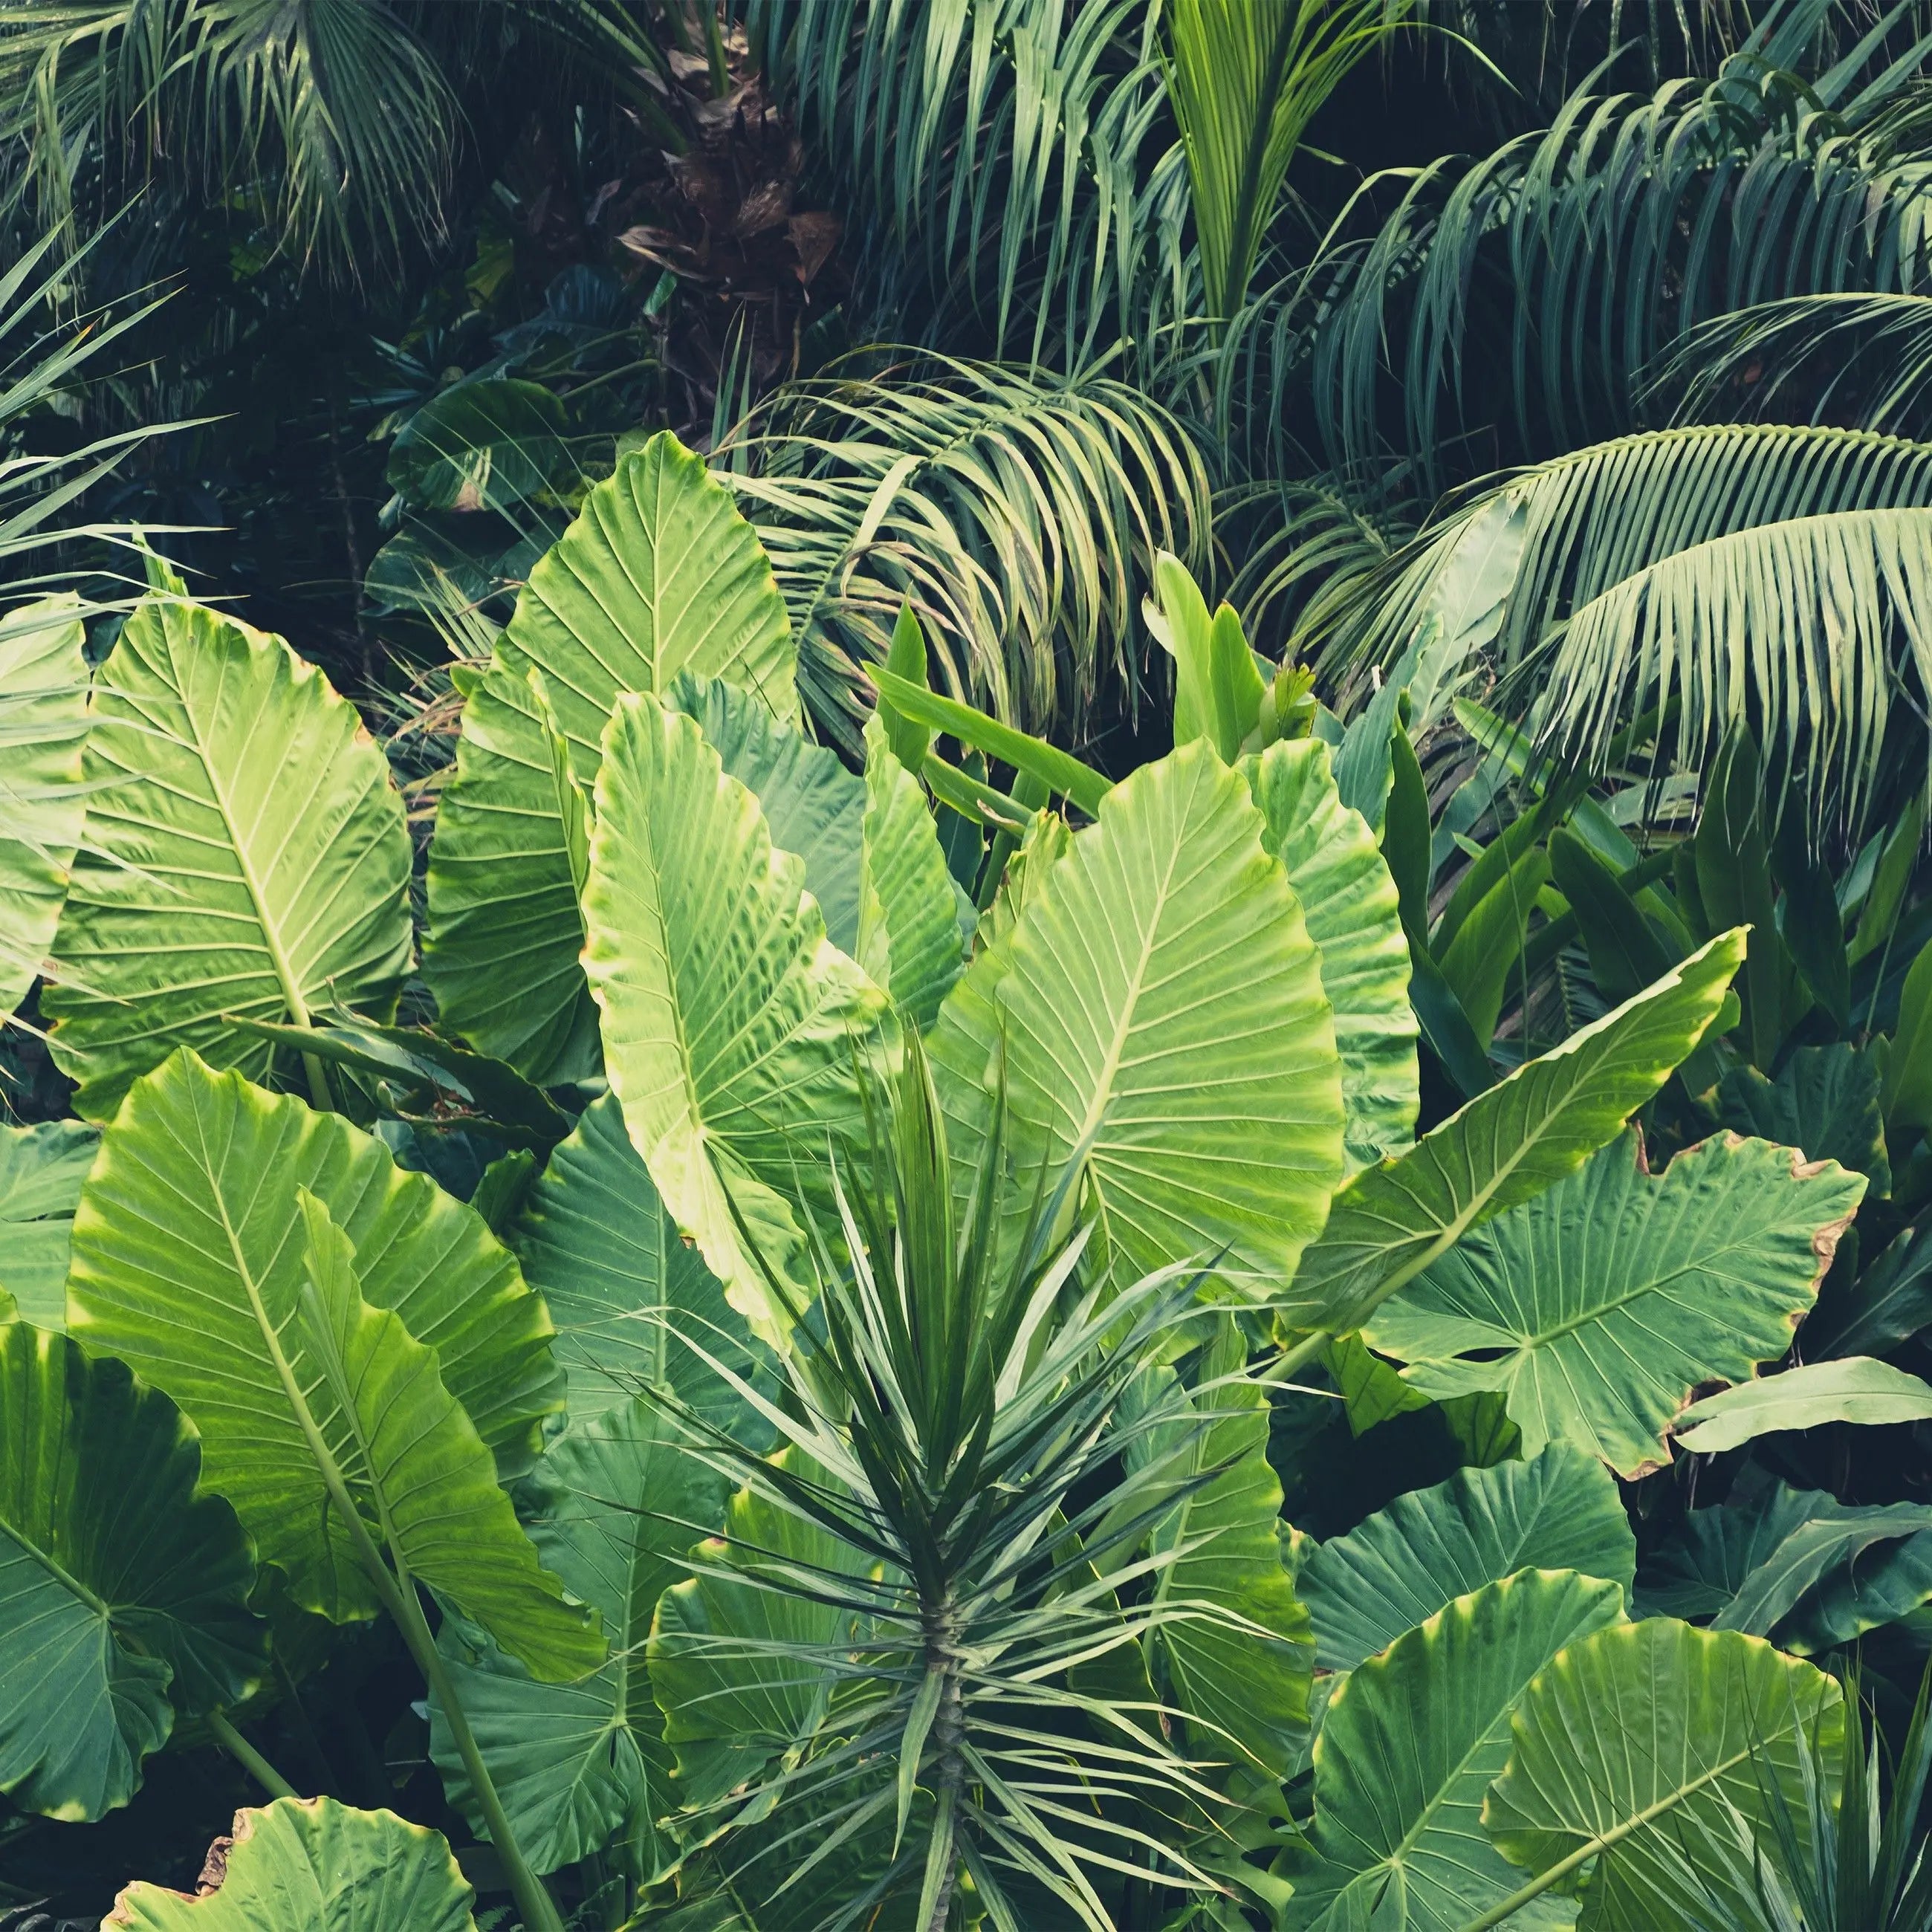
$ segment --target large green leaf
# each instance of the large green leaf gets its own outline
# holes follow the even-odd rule
[[[1689,1406],[1676,1420],[1681,1445],[1696,1453],[1716,1453],[1735,1448],[1761,1435],[1784,1430],[1807,1430],[1839,1421],[1871,1426],[1932,1420],[1932,1384],[1902,1369],[1869,1357],[1850,1356],[1798,1365],[1775,1375],[1744,1381]]]
[[[1880,1101],[1879,1072],[1870,1056],[1847,1042],[1798,1048],[1790,1053],[1774,1082],[1752,1066],[1738,1066],[1719,1083],[1716,1096],[1721,1123],[1737,1132],[1797,1148],[1810,1160],[1832,1160],[1868,1178],[1874,1195],[1889,1193],[1891,1175]]]
[[[472,1657],[456,1625],[447,1624],[440,1640],[455,1686],[519,1842],[535,1870],[544,1873],[592,1856],[616,1836],[650,1846],[654,1818],[668,1808],[668,1755],[646,1666],[645,1645],[659,1594],[690,1574],[685,1552],[722,1520],[724,1484],[679,1445],[647,1400],[635,1400],[587,1426],[577,1423],[544,1456],[526,1490],[525,1522],[544,1563],[571,1593],[599,1612],[612,1656],[599,1671],[575,1684],[542,1684],[490,1649]],[[432,1704],[431,1752],[449,1796],[481,1834],[485,1830],[440,1706]]]
[[[392,443],[386,479],[415,512],[494,510],[514,513],[531,499],[572,484],[579,472],[566,439],[567,422],[564,406],[555,392],[538,382],[502,377],[463,382],[440,392],[412,414]]]
[[[931,1048],[952,1131],[962,1148],[984,1139],[994,1088],[1004,1077],[1010,1149],[1028,1195],[1041,1172],[1052,1180],[1079,1150],[1110,1249],[1126,1270],[1142,1274],[1187,1258],[1216,1259],[1225,1277],[1257,1298],[1278,1293],[1322,1220],[1342,1166],[1340,1067],[1317,952],[1284,872],[1262,845],[1265,824],[1243,778],[1198,741],[1136,772],[1107,795],[1094,826],[1078,834],[1028,899],[1011,932],[983,950],[942,1008]]]
[[[28,992],[53,941],[84,824],[86,795],[82,786],[83,749],[88,728],[85,626],[72,612],[78,600],[70,597],[17,608],[0,615],[0,1016],[12,1013]]]
[[[356,1247],[361,1295],[374,1308],[394,1310],[409,1335],[434,1352],[441,1377],[508,1474],[526,1466],[536,1449],[540,1419],[560,1406],[544,1307],[478,1216],[422,1175],[398,1169],[383,1144],[340,1119],[252,1086],[238,1074],[214,1074],[185,1051],[134,1086],[103,1142],[76,1214],[68,1309],[70,1329],[88,1348],[118,1355],[182,1406],[201,1431],[210,1482],[232,1500],[265,1560],[289,1572],[298,1601],[316,1609],[364,1610],[368,1590],[352,1562],[342,1571],[340,1525],[330,1528],[328,1496],[282,1383],[271,1337],[287,1332],[302,1298],[305,1234],[297,1191],[305,1187],[323,1201]]]
[[[143,1881],[124,1889],[104,1926],[116,1932],[475,1932],[472,1892],[442,1835],[386,1811],[359,1812],[326,1798],[308,1801],[288,1799],[236,1814],[218,1886],[211,1892],[191,1898]]]
[[[1636,1569],[1636,1545],[1615,1482],[1597,1460],[1559,1443],[1526,1461],[1507,1462],[1488,1469],[1466,1469],[1434,1488],[1406,1493],[1348,1532],[1317,1546],[1302,1563],[1296,1586],[1313,1620],[1321,1667],[1348,1671],[1458,1597],[1523,1569],[1568,1570],[1618,1582],[1628,1593]]]
[[[1776,1482],[1760,1495],[1688,1513],[1677,1538],[1646,1563],[1642,1596],[1644,1610],[1775,1638],[1781,1647],[1808,1654],[1904,1615],[1932,1594],[1932,1509],[1913,1503],[1848,1508],[1825,1491],[1798,1491]]]
[[[914,1024],[922,1030],[929,1026],[964,963],[958,896],[925,794],[890,748],[886,726],[875,716],[866,723],[866,809],[863,825],[861,930],[856,955]]]
[[[447,1024],[538,1080],[562,1080],[595,1069],[595,1025],[579,967],[576,899],[547,735],[526,674],[542,672],[578,781],[587,788],[598,773],[605,723],[621,693],[665,691],[681,671],[726,679],[757,694],[773,716],[789,724],[798,718],[794,646],[784,604],[757,538],[702,462],[665,432],[653,437],[592,490],[572,527],[534,568],[486,675],[469,686],[455,776],[440,803],[428,871],[430,928],[423,968]]]
[[[43,999],[57,1064],[80,1084],[74,1107],[86,1118],[110,1118],[130,1083],[185,1043],[212,1064],[266,1078],[275,1058],[269,1042],[226,1023],[226,1013],[299,1024],[336,1006],[386,1018],[410,961],[410,840],[386,760],[348,703],[281,640],[169,594],[150,598],[133,615],[96,679],[86,759],[86,833],[56,938],[54,977]]]
[[[775,1270],[791,1264],[802,1238],[784,1196],[802,1169],[820,1166],[828,1132],[862,1133],[855,1059],[882,1011],[885,996],[827,939],[816,903],[802,889],[802,861],[774,849],[755,798],[723,770],[694,722],[644,694],[619,699],[598,782],[584,962],[602,1012],[606,1066],[627,1126],[666,1204],[748,1318],[782,1325],[733,1209]]]
[[[1784,1657],[1766,1642],[1736,1633],[1705,1633],[1667,1618],[1604,1629],[1559,1654],[1540,1675],[1514,1719],[1510,1761],[1484,1803],[1483,1825],[1506,1858],[1544,1878],[1596,1859],[1580,1924],[1582,1932],[1651,1932],[1677,1922],[1671,1878],[1689,1847],[1708,1834],[1734,1848],[1732,1811],[1753,1828],[1767,1857],[1778,1860],[1778,1842],[1769,1822],[1774,1786],[1780,1791],[1802,1852],[1808,1856],[1811,1812],[1800,1761],[1811,1738],[1833,1764],[1844,1718],[1838,1684],[1809,1665]]]
[[[754,1368],[748,1328],[696,1250],[682,1240],[628,1133],[616,1095],[605,1094],[585,1111],[573,1133],[554,1150],[510,1234],[529,1284],[543,1294],[557,1330],[554,1352],[568,1378],[568,1406],[574,1424],[626,1410],[639,1390],[669,1382],[686,1406],[741,1436],[751,1422],[748,1409],[728,1383],[686,1345],[686,1336],[743,1376]]]
[[[20,1128],[0,1127],[0,1318],[13,1311],[44,1328],[63,1326],[72,1219],[76,1204],[94,1156],[99,1137],[97,1130],[74,1121],[59,1121]]]
[[[664,1720],[664,1738],[674,1751],[680,1795],[690,1804],[714,1804],[814,1729],[830,1684],[819,1658],[850,1622],[837,1602],[818,1599],[856,1560],[854,1551],[826,1528],[746,1490],[730,1498],[722,1538],[708,1539],[692,1552],[697,1574],[661,1596],[647,1652],[650,1680]],[[796,1467],[798,1452],[785,1450],[784,1460]]]
[[[829,938],[842,951],[857,957],[861,919],[863,824],[867,808],[866,785],[832,752],[809,740],[796,725],[776,718],[761,696],[720,678],[699,678],[682,674],[662,698],[667,707],[692,716],[719,758],[724,772],[750,790],[758,800],[776,848],[804,861],[804,884],[818,903]]]
[[[266,1628],[247,1607],[256,1572],[252,1550],[232,1508],[219,1496],[196,1494],[202,1459],[195,1431],[166,1396],[139,1384],[122,1363],[88,1358],[68,1338],[15,1322],[0,1328],[0,1786],[20,1807],[61,1818],[92,1820],[128,1801],[141,1783],[142,1760],[167,1740],[176,1702],[191,1712],[241,1700],[266,1670]]]
[[[1529,1454],[1552,1440],[1568,1441],[1633,1478],[1670,1460],[1664,1432],[1700,1382],[1738,1380],[1784,1354],[1864,1190],[1864,1179],[1829,1162],[1807,1167],[1792,1150],[1724,1134],[1682,1154],[1660,1177],[1648,1173],[1636,1134],[1598,1154],[1580,1172],[1468,1236],[1401,1294],[1382,1304],[1365,1333],[1372,1347],[1409,1365],[1405,1378],[1433,1397],[1501,1389]]]
[[[1528,1570],[1457,1598],[1353,1672],[1330,1698],[1314,1754],[1316,1820],[1310,1849],[1294,1858],[1286,1932],[1348,1932],[1371,1924],[1422,1932],[1458,1932],[1470,1917],[1508,1897],[1521,1878],[1484,1838],[1478,1822],[1484,1791],[1509,1757],[1510,1716],[1537,1675],[1567,1645],[1623,1618],[1623,1592],[1617,1584],[1564,1571]],[[1514,1922],[1525,1928],[1552,1922],[1533,1912]]]
[[[1283,1324],[1338,1333],[1360,1327],[1385,1298],[1412,1280],[1478,1226],[1576,1171],[1589,1156],[1616,1136],[1632,1112],[1654,1095],[1720,1014],[1729,982],[1743,957],[1744,935],[1730,932],[1713,940],[1654,986],[1480,1095],[1402,1156],[1359,1174],[1337,1197],[1320,1240],[1310,1249],[1284,1301]]]
[[[1258,1384],[1217,1377],[1198,1403],[1217,1418],[1204,1428],[1190,1428],[1184,1452],[1166,1458],[1154,1479],[1186,1485],[1186,1494],[1154,1526],[1151,1547],[1165,1561],[1154,1584],[1159,1645],[1173,1682],[1175,1701],[1192,1720],[1191,1754],[1202,1760],[1227,1759],[1236,1747],[1278,1778],[1288,1774],[1295,1749],[1306,1736],[1312,1643],[1309,1618],[1282,1563],[1279,1532],[1282,1486],[1268,1459],[1268,1403]],[[1136,1491],[1132,1506],[1144,1507],[1149,1497]]]
[[[412,1336],[395,1312],[371,1306],[362,1296],[353,1244],[316,1196],[302,1190],[299,1197],[304,1226],[304,1286],[293,1321],[273,1336],[265,1320],[260,1330],[284,1391],[282,1412],[296,1418],[310,1448],[312,1468],[330,1477],[322,1521],[315,1523],[311,1498],[296,1490],[290,1508],[311,1516],[312,1532],[339,1570],[354,1562],[361,1540],[340,1515],[352,1507],[370,1542],[385,1547],[398,1568],[433,1589],[540,1678],[556,1683],[583,1676],[604,1662],[606,1648],[584,1607],[568,1603],[518,1523],[488,1448],[439,1375],[435,1352]]]
[[[1244,767],[1267,823],[1264,844],[1282,862],[1320,955],[1322,984],[1333,1008],[1346,1112],[1345,1152],[1351,1172],[1406,1150],[1412,1142],[1419,1100],[1416,1018],[1408,998],[1410,960],[1395,884],[1365,819],[1342,805],[1331,774],[1329,747],[1312,738],[1276,744]]]

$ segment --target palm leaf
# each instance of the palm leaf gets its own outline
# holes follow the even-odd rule
[[[1634,426],[1640,375],[1682,334],[1714,314],[1822,289],[1910,290],[1921,274],[1916,217],[1929,165],[1884,136],[1876,117],[1916,72],[1922,41],[1873,78],[1851,54],[1814,79],[1814,100],[1838,113],[1794,128],[1779,120],[1775,91],[1758,88],[1763,55],[1750,46],[1712,82],[1669,82],[1652,94],[1573,94],[1546,131],[1520,136],[1477,162],[1436,161],[1416,173],[1370,236],[1335,242],[1300,296],[1311,334],[1316,423],[1331,462],[1352,467],[1376,462],[1391,410],[1401,425],[1396,441],[1438,484],[1465,433],[1506,417],[1517,450],[1532,454]]]
[[[1124,333],[1122,316],[1145,316],[1177,270],[1184,177],[1163,122],[1156,14],[1130,0],[953,0],[946,5],[910,8],[889,0],[751,0],[746,14],[753,43],[810,144],[830,171],[858,248],[860,275],[881,315],[915,312],[930,340],[980,339],[994,356],[1021,354],[1076,368]]]
[[[824,380],[790,384],[734,430],[717,457],[770,557],[800,644],[801,688],[820,723],[856,743],[865,665],[884,660],[899,611],[909,597],[924,621],[943,688],[1029,729],[1056,719],[1076,732],[1107,676],[1138,690],[1135,638],[1138,599],[1163,549],[1197,567],[1204,560],[1212,515],[1206,460],[1190,434],[1169,412],[1136,389],[1090,369],[1070,376],[926,357],[896,368],[860,362]]]

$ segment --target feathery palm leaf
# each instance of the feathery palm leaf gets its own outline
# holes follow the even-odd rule
[[[1634,710],[1678,698],[1676,755],[1695,763],[1733,717],[1750,713],[1761,740],[1780,743],[1784,774],[1799,765],[1856,822],[1871,802],[1880,752],[1900,689],[1922,688],[1927,671],[1912,598],[1925,566],[1919,550],[1932,524],[1932,446],[1859,430],[1770,425],[1698,427],[1640,434],[1572,452],[1473,494],[1381,568],[1341,585],[1307,616],[1302,642],[1324,645],[1330,668],[1393,660],[1416,632],[1432,588],[1497,505],[1513,506],[1523,520],[1521,550],[1492,651],[1504,680],[1502,704],[1574,758],[1598,760]]]
[[[1932,371],[1932,292],[1866,292],[1816,293],[1759,304],[1712,319],[1689,332],[1664,359],[1651,387],[1661,397],[1674,397],[1679,422],[1747,418],[1838,422],[1882,432],[1922,434],[1932,423],[1925,399]]]
[[[939,650],[942,679],[952,693],[1030,728],[1055,720],[1077,731],[1106,673],[1138,687],[1132,633],[1156,554],[1167,549],[1198,566],[1208,541],[1212,504],[1205,458],[1183,424],[1145,394],[1096,371],[1066,377],[950,358],[926,357],[789,385],[737,427],[716,456],[770,556],[800,646],[800,683],[820,723],[852,734],[862,668],[884,658],[901,604],[910,597]]]
[[[1158,10],[1128,0],[968,0],[922,8],[886,0],[751,0],[746,14],[753,41],[806,138],[829,167],[860,247],[860,273],[881,316],[914,307],[931,340],[957,340],[970,331],[992,355],[1046,356],[1074,368],[1104,349],[1160,297],[1160,278],[1180,274],[1186,181],[1168,127],[1156,41]]]
[[[1431,481],[1448,469],[1450,446],[1478,425],[1509,418],[1517,447],[1531,454],[1633,425],[1640,374],[1685,332],[1718,313],[1822,289],[1912,290],[1926,277],[1918,212],[1932,179],[1932,163],[1877,129],[1879,114],[1915,77],[1928,46],[1922,38],[1872,77],[1873,49],[1862,43],[1806,85],[1776,69],[1766,50],[1785,50],[1779,27],[1820,10],[1815,5],[1775,8],[1713,82],[1670,82],[1651,95],[1573,95],[1546,131],[1518,137],[1482,160],[1436,162],[1418,172],[1372,236],[1334,244],[1300,296],[1311,335],[1316,418],[1331,461],[1355,466],[1375,462],[1386,435],[1418,459]],[[1486,342],[1509,344],[1507,355],[1474,353]]]

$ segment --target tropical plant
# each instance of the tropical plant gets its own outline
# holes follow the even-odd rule
[[[1785,0],[1757,10],[1562,10],[1076,0],[473,8],[180,3],[0,14],[8,177],[36,346],[15,388],[26,558],[0,618],[0,1915],[337,1932],[1010,1932],[1902,1925],[1920,1920],[1932,1483],[1932,935],[1922,630],[1924,8]],[[123,610],[54,529],[140,506],[236,532],[150,530],[146,591]],[[188,295],[114,337],[88,306],[142,285],[178,250]],[[269,593],[323,530],[353,598]],[[162,395],[232,424],[122,451]],[[144,208],[92,234],[137,170]]]

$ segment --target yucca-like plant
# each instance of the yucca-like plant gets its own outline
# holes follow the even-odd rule
[[[941,1932],[962,1880],[992,1924],[1020,1932],[1048,1900],[1096,1932],[1115,1924],[1104,1895],[1126,1880],[1206,1892],[1228,1814],[1209,1761],[1240,1755],[1228,1743],[1184,1757],[1169,1737],[1185,1727],[1153,1691],[1140,1648],[1154,1629],[1240,1618],[1229,1610],[1165,1600],[1160,1580],[1196,1539],[1142,1554],[1150,1531],[1217,1473],[1200,1450],[1214,1390],[1148,1376],[1155,1351],[1174,1348],[1198,1278],[1170,1268],[1114,1294],[1081,1276],[1092,1228],[1063,1234],[1069,1192],[1034,1200],[1016,1252],[994,1183],[1002,1163],[997,1132],[962,1218],[956,1218],[944,1123],[916,1035],[898,1075],[872,1104],[869,1149],[836,1163],[844,1252],[815,1240],[817,1305],[799,1309],[776,1401],[737,1384],[778,1432],[782,1453],[766,1460],[686,1412],[708,1458],[743,1484],[724,1540],[710,1545],[694,1579],[664,1599],[651,1645],[651,1672],[710,1875],[752,1904],[828,1932],[869,1924],[886,1900],[920,1932]],[[795,1726],[746,1753],[746,1733],[777,1712]]]

